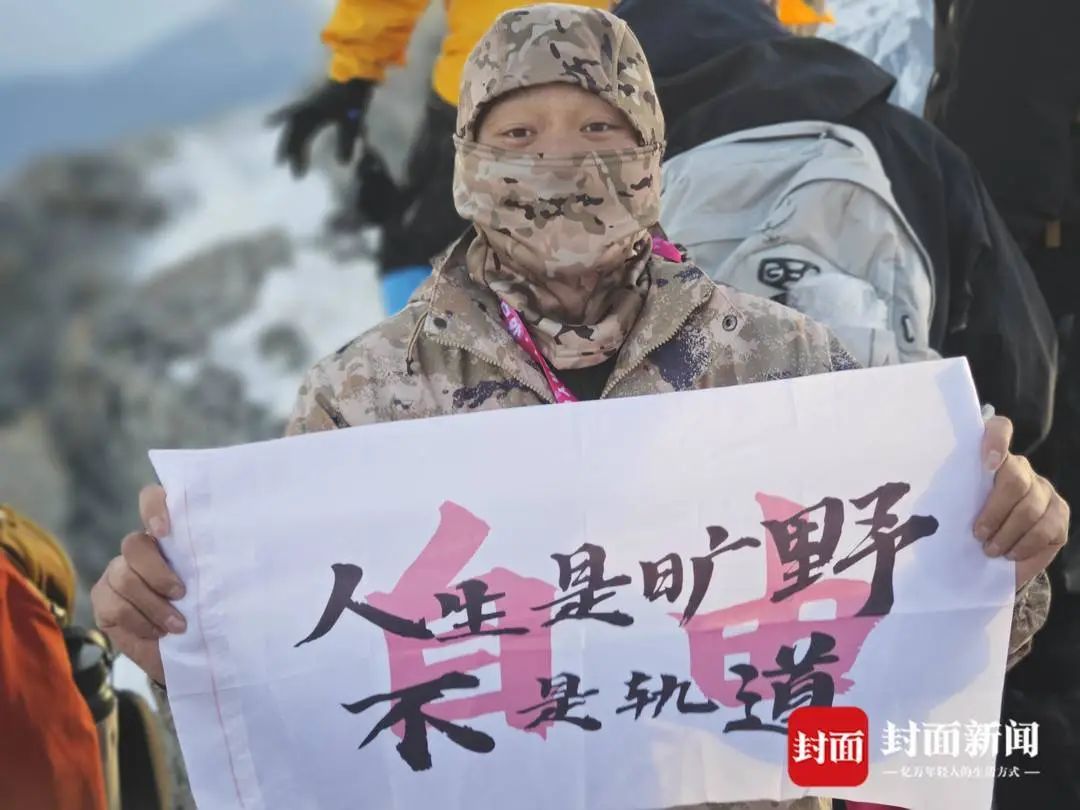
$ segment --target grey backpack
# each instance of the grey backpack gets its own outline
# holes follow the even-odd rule
[[[927,343],[934,304],[933,276],[930,258],[900,210],[873,145],[862,133],[848,127],[810,120],[745,130],[700,145],[664,163],[661,225],[670,239],[685,246],[693,260],[717,282],[784,303],[827,325],[862,365],[874,366],[938,357]]]

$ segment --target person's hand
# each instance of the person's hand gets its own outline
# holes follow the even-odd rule
[[[1068,505],[1045,478],[1037,475],[1026,458],[1008,453],[1013,431],[1012,422],[1003,417],[996,416],[987,420],[981,455],[987,469],[995,472],[993,488],[982,510],[976,519],[973,531],[989,556],[1003,556],[1016,561],[1016,584],[1017,590],[1045,569],[1065,544],[1068,534],[1070,510]]]
[[[310,140],[324,127],[335,124],[337,128],[337,157],[340,162],[347,163],[351,160],[356,142],[360,135],[362,123],[374,86],[370,80],[355,79],[345,82],[329,81],[309,96],[272,114],[268,123],[284,126],[277,150],[278,163],[288,162],[295,177],[302,176],[308,169]]]
[[[139,496],[140,515],[145,530],[128,534],[121,542],[121,554],[112,560],[90,593],[95,621],[117,650],[130,658],[157,683],[164,684],[164,674],[158,640],[169,633],[183,633],[186,629],[185,619],[168,601],[183,596],[185,587],[163,558],[156,539],[169,533],[169,523],[164,490],[159,486],[144,487]]]

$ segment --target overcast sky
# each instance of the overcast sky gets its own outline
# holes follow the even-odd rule
[[[0,79],[31,75],[53,75],[100,68],[120,60],[152,45],[156,41],[206,17],[229,2],[260,2],[271,14],[277,2],[309,2],[328,16],[333,0],[154,0],[0,0]]]
[[[158,40],[206,16],[229,0],[183,0],[179,2],[144,2],[134,0],[0,0],[0,76],[7,78],[26,75],[59,74],[102,67],[131,55]]]

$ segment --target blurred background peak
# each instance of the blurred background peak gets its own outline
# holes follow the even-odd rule
[[[317,33],[328,17],[332,4],[326,0],[276,0],[273,4],[251,0],[191,0],[178,4],[135,4],[122,0],[103,0],[82,4],[51,0],[29,4],[19,0],[0,0],[0,19],[4,19],[4,46],[0,51],[0,108],[6,123],[0,142],[0,183],[20,164],[43,153],[96,149],[122,138],[210,118],[237,107],[280,100],[320,74],[325,57]]]

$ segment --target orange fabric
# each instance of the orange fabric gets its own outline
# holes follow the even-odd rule
[[[70,617],[74,609],[76,585],[76,575],[70,558],[56,538],[40,526],[8,505],[0,504],[0,550],[8,554],[16,567],[33,586],[63,612],[64,617]]]
[[[322,41],[331,48],[332,56],[328,72],[331,79],[340,82],[360,78],[382,81],[387,67],[405,65],[406,50],[414,27],[428,5],[428,0],[338,0],[334,13],[322,34]],[[462,68],[472,48],[502,12],[531,3],[526,0],[444,0],[446,11],[446,33],[432,74],[432,85],[437,94],[450,105],[457,106]],[[772,0],[779,20],[788,26],[803,26],[834,22],[828,11],[817,11],[814,6],[823,6],[822,0]],[[611,0],[552,0],[606,9],[612,6]],[[672,14],[679,14],[677,1],[672,4]]]
[[[403,65],[409,40],[416,23],[428,5],[428,0],[339,0],[321,39],[333,50],[328,76],[335,81],[363,78],[382,81],[386,67]],[[458,100],[462,69],[471,50],[499,15],[505,11],[529,4],[526,0],[444,0],[447,23],[441,50],[434,67],[432,79],[433,88],[442,99],[455,107]],[[605,9],[610,8],[611,0],[552,0]]]
[[[63,637],[43,599],[28,583],[4,553],[0,552],[0,806],[25,810],[105,810],[104,785],[96,730],[88,707],[74,684]]]
[[[820,12],[813,7],[812,0],[778,0],[776,7],[776,14],[781,23],[789,26],[810,25],[825,23],[833,23],[834,19],[831,14],[824,10]]]

